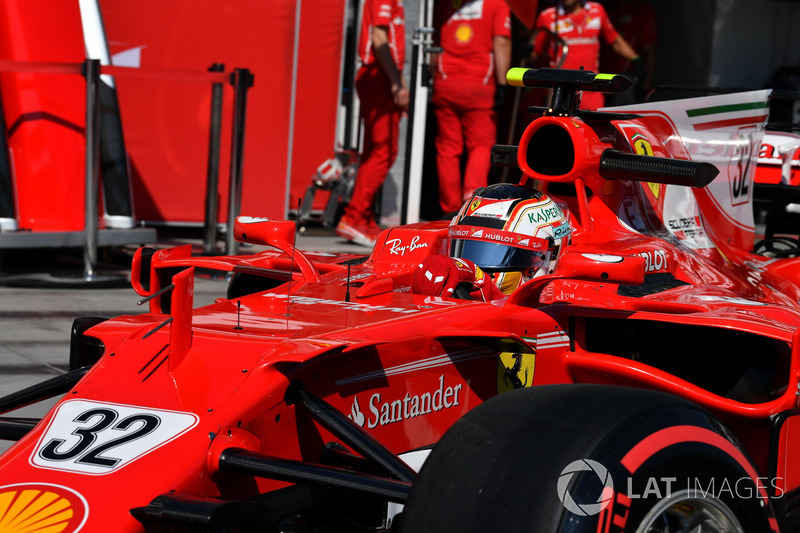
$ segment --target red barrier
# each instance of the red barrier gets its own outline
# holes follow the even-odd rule
[[[294,210],[317,167],[334,155],[344,28],[344,0],[272,0],[263,3],[246,0],[173,0],[167,3],[160,0],[99,0],[112,59],[124,52],[138,52],[140,69],[201,71],[218,62],[229,68],[247,67],[256,79],[249,95],[243,168],[242,212],[276,218],[286,217],[290,205]],[[208,121],[211,93],[204,86],[184,84],[177,80],[153,80],[128,77],[119,79],[117,85],[126,143],[130,155],[136,214],[139,219],[164,224],[202,224],[205,200],[206,153],[208,148]],[[222,123],[222,147],[229,146],[232,127],[231,87],[226,81]],[[226,175],[230,165],[230,154],[223,150],[220,161],[219,205],[227,205],[229,185]],[[222,209],[218,222],[225,223],[226,215]]]
[[[318,165],[331,157],[336,149],[336,117],[339,104],[344,13],[344,0],[309,0],[299,5],[293,0],[259,3],[237,0],[221,3],[210,0],[177,0],[173,2],[101,0],[101,9],[111,54],[138,49],[142,58],[137,67],[101,66],[101,74],[115,76],[131,177],[136,220],[168,224],[203,223],[211,93],[208,85],[223,82],[225,95],[222,117],[222,146],[231,145],[233,102],[230,74],[205,71],[214,62],[247,67],[257,77],[248,108],[247,146],[243,148],[242,211],[281,218],[299,201]],[[84,224],[84,176],[85,82],[79,75],[85,52],[78,6],[58,0],[43,0],[37,3],[9,0],[0,4],[0,57],[12,59],[0,61],[0,83],[12,161],[16,214],[20,229],[35,231],[82,231]],[[224,171],[219,184],[219,203],[226,206],[229,187]],[[231,167],[230,153],[222,152],[218,165],[225,170]],[[223,210],[216,221],[224,223],[227,215]]]

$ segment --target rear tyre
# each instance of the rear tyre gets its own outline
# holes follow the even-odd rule
[[[521,389],[500,395],[469,412],[448,431],[431,453],[415,482],[399,526],[403,532],[449,531],[560,532],[671,532],[680,531],[729,532],[771,531],[775,522],[767,491],[768,481],[759,475],[732,435],[713,416],[690,402],[665,394],[628,388],[594,385],[556,385]]]

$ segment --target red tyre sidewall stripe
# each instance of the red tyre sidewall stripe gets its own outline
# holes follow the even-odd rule
[[[742,452],[732,443],[720,435],[710,430],[695,426],[683,425],[685,426],[674,426],[662,429],[646,437],[632,448],[621,460],[621,464],[632,474],[645,462],[656,453],[670,446],[681,443],[694,442],[703,443],[716,447],[733,458],[751,478],[758,489],[759,493],[764,500],[768,499],[767,493],[758,481],[758,474]]]

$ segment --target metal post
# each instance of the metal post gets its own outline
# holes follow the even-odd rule
[[[253,85],[253,76],[248,69],[237,68],[231,75],[231,82],[234,87],[235,99],[234,104],[233,131],[232,136],[228,208],[226,246],[226,254],[235,255],[238,251],[238,244],[234,237],[233,231],[235,219],[239,215],[241,204],[243,155],[247,94],[248,89]]]
[[[222,83],[213,83],[212,90],[208,158],[204,234],[204,252],[208,255],[213,253],[216,245],[217,235],[217,225],[219,206],[218,190],[222,107],[223,87]],[[214,63],[208,70],[212,72],[224,72],[224,64]]]
[[[0,133],[0,233],[7,231],[17,231],[18,227],[16,216],[16,212],[14,190],[8,143],[7,131],[5,127],[6,122],[2,102],[0,102],[0,125],[4,125]]]
[[[429,90],[429,81],[426,76],[428,56],[433,40],[432,36],[435,30],[430,25],[432,21],[432,0],[423,0],[420,4],[419,26],[415,29],[412,54],[410,83],[411,93],[406,130],[406,140],[400,220],[402,225],[419,221],[420,203],[420,193],[422,185],[422,169],[424,157],[424,148],[426,133],[427,105]]]
[[[84,280],[89,281],[94,280],[97,261],[98,233],[98,184],[99,130],[98,126],[99,118],[98,91],[100,68],[100,60],[87,59],[84,64],[84,76],[86,80],[85,169],[85,233],[84,256]]]

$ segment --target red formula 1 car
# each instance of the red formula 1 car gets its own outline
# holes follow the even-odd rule
[[[294,248],[294,223],[241,216],[234,227],[238,240],[275,247],[249,256],[191,257],[189,247],[138,250],[132,264],[132,287],[149,302],[149,313],[108,319],[82,318],[74,323],[69,374],[0,399],[3,414],[42,398],[64,394],[42,421],[7,417],[0,420],[0,437],[17,441],[0,459],[0,531],[393,531],[748,532],[796,530],[799,487],[800,388],[800,261],[753,255],[752,168],[761,137],[768,93],[754,92],[600,112],[577,111],[581,90],[625,90],[629,79],[578,71],[512,69],[512,84],[550,88],[552,101],[527,128],[518,147],[496,147],[495,163],[518,165],[525,183],[537,181],[542,191],[527,199],[478,193],[453,222],[418,223],[385,231],[368,257],[303,252]],[[467,251],[503,250],[534,274],[511,293],[483,302],[453,285],[453,295],[420,294],[418,281],[435,285],[440,275],[427,269],[434,259],[458,256],[474,289],[482,272],[507,275]],[[193,308],[193,275],[200,268],[230,272],[228,292],[211,305]],[[538,206],[532,212],[518,209],[530,199]]]
[[[761,234],[764,238],[760,240],[758,253],[779,257],[798,257],[800,252],[800,177],[798,170],[800,166],[800,135],[792,131],[769,130],[765,131],[754,178],[754,211],[756,218],[757,234]],[[784,126],[779,122],[778,127]]]

